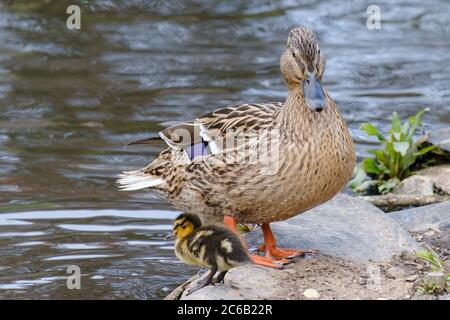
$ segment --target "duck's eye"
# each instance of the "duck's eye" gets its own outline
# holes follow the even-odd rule
[[[186,229],[186,226],[183,226],[182,229]]]
[[[296,56],[295,52],[292,53],[293,58],[297,57]]]

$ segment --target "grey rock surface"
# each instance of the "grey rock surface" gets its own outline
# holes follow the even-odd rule
[[[278,299],[277,294],[279,286],[279,270],[253,265],[246,265],[230,270],[225,279],[226,285],[218,284],[211,286],[207,286],[188,295],[188,289],[196,286],[200,281],[204,281],[206,277],[201,277],[190,284],[187,289],[182,295],[181,300],[203,300],[207,299],[214,300],[239,300],[246,299],[250,300],[271,299]]]
[[[283,247],[318,249],[325,254],[339,257],[356,262],[366,262],[370,260],[378,262],[388,261],[394,254],[398,254],[404,251],[413,251],[421,248],[405,229],[400,226],[392,217],[376,207],[364,201],[340,193],[335,198],[324,204],[288,220],[270,224],[276,237],[278,246]],[[258,229],[248,235],[247,240],[251,246],[257,246],[262,240],[262,232]]]
[[[405,179],[394,189],[394,193],[401,194],[410,194],[431,195],[434,193],[434,189],[438,190],[442,193],[450,195],[450,164],[445,164],[443,165],[435,166],[424,169],[419,171],[413,175]]]
[[[429,179],[433,184],[433,186],[441,192],[450,195],[450,164],[445,164],[443,165],[435,166],[427,168],[418,172],[417,175],[418,176]]]
[[[442,128],[444,129],[437,130],[429,134],[428,141],[432,144],[436,145],[437,143],[443,149],[450,152],[450,128]]]
[[[450,164],[445,164],[427,168],[417,172],[413,175],[401,181],[399,185],[394,189],[393,193],[398,194],[406,194],[429,195],[433,195],[436,188],[441,193],[445,194],[450,195]]]
[[[409,209],[403,210],[391,213],[390,216],[406,229],[412,232],[417,232],[424,231],[429,229],[448,230],[450,229],[450,201]]]
[[[405,194],[418,195],[429,196],[434,194],[434,185],[432,180],[428,177],[423,177],[419,175],[413,175],[401,181],[394,189],[391,193],[398,194]]]

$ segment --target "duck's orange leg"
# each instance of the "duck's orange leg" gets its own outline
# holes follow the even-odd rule
[[[275,238],[270,227],[270,223],[266,223],[261,226],[263,231],[264,237],[264,244],[258,248],[258,251],[265,251],[265,256],[268,258],[283,259],[290,258],[301,255],[304,255],[305,253],[312,252],[312,250],[291,249],[285,248],[277,248]]]
[[[254,263],[260,265],[266,266],[278,269],[281,269],[283,264],[285,264],[289,262],[288,260],[284,259],[274,259],[270,257],[264,257],[257,254],[250,254],[250,256]],[[226,215],[224,217],[223,223],[234,232],[238,235],[237,227],[237,223],[236,221],[233,217]]]
[[[223,224],[229,228],[234,232],[236,233],[237,231],[237,223],[234,217],[228,215],[224,215]]]

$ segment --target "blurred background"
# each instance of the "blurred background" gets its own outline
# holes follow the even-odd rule
[[[87,1],[37,0],[2,0],[0,4],[0,298],[52,299],[64,298],[160,299],[198,270],[179,263],[173,253],[173,244],[163,239],[176,213],[168,204],[146,192],[123,193],[117,191],[114,183],[117,173],[141,167],[149,162],[159,150],[147,147],[124,146],[127,142],[154,135],[162,128],[160,122],[189,119],[220,107],[243,102],[284,101],[286,90],[279,71],[279,59],[290,29],[300,25],[311,26],[316,32],[328,62],[323,84],[341,108],[357,146],[357,154],[360,159],[372,143],[358,128],[362,122],[370,121],[386,131],[390,115],[396,110],[403,118],[425,107],[431,108],[424,118],[426,130],[432,130],[450,125],[450,4],[448,0],[372,1],[255,1],[181,1],[107,0]],[[67,267],[74,264],[82,268],[82,290],[68,290],[66,286]],[[367,7],[373,3],[381,8],[381,30],[370,30],[366,27]],[[81,7],[81,30],[68,30],[66,9],[72,3]]]

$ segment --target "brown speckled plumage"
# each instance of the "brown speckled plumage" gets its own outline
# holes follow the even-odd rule
[[[222,218],[226,214],[234,217],[241,222],[258,224],[287,219],[328,200],[341,190],[351,176],[355,161],[355,154],[352,139],[336,105],[325,91],[326,106],[322,112],[313,111],[306,106],[301,84],[307,72],[315,72],[321,80],[325,67],[325,60],[320,52],[314,32],[306,28],[297,28],[290,32],[287,46],[280,59],[281,70],[288,87],[288,97],[284,103],[243,104],[220,109],[186,123],[166,129],[161,136],[171,147],[163,151],[146,167],[140,170],[124,173],[119,182],[126,191],[148,186],[147,181],[151,181],[150,188],[160,195],[166,198],[178,208],[186,212],[198,213],[208,217]],[[218,150],[209,155],[196,157],[192,160],[186,157],[183,150],[171,143],[179,143],[181,139],[167,134],[177,128],[185,128],[193,133],[190,143],[195,143],[202,132],[209,136],[236,137],[240,131],[247,138],[250,132],[259,131],[258,139],[240,143],[232,149],[218,143]],[[261,173],[265,167],[264,157],[259,153],[260,147],[273,132],[277,132],[279,153],[278,169],[268,174]],[[241,160],[255,153],[261,158],[255,164],[244,161],[222,161],[224,156],[234,156]],[[248,152],[244,156],[240,153],[243,149]]]

